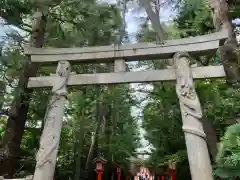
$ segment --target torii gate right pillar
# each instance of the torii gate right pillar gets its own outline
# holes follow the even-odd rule
[[[194,83],[191,70],[189,66],[189,62],[190,58],[188,53],[176,53],[173,58],[173,64],[175,71],[177,84],[176,82],[176,91],[179,99],[182,117],[183,125],[182,129],[184,131],[187,150],[189,163],[192,179],[193,180],[213,180],[211,163],[206,141],[205,139],[206,135],[204,132],[203,127],[201,120],[202,116],[202,112],[200,103],[199,99],[195,90]]]

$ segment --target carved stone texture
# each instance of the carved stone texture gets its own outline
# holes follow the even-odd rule
[[[45,124],[43,132],[40,141],[40,147],[36,157],[36,161],[37,161],[33,180],[53,180],[54,173],[55,169],[57,154],[58,150],[61,131],[62,125],[62,121],[64,114],[64,107],[66,99],[67,93],[67,87],[66,87],[68,79],[70,72],[70,66],[69,62],[65,61],[60,61],[57,68],[56,73],[58,78],[52,90],[53,94],[47,109],[45,117]]]
[[[188,156],[192,180],[213,180],[211,163],[205,138],[206,136],[204,132],[202,122],[201,123],[202,113],[201,106],[195,89],[191,70],[189,66],[189,62],[190,58],[188,53],[176,53],[173,58],[173,66],[175,70],[177,82],[176,85],[176,90],[180,103],[180,107],[182,116],[183,126],[182,128],[184,132],[187,149]]]

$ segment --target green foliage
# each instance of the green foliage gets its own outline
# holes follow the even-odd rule
[[[218,176],[225,178],[231,178],[235,177],[240,176],[240,171],[239,173],[240,165],[240,124],[236,124],[227,128],[225,135],[224,135],[220,144],[219,150],[216,161],[216,165],[215,174]]]
[[[202,1],[196,0],[198,1],[188,0],[184,0],[182,4],[178,10],[179,11],[176,19],[175,20],[179,29],[181,29],[181,37],[192,36],[200,35],[209,33],[209,32],[213,31],[214,27],[213,26],[212,19],[210,11],[209,6],[207,6],[208,1]]]

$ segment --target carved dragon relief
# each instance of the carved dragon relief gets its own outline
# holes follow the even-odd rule
[[[198,98],[197,94],[195,90],[193,79],[191,71],[189,67],[189,61],[190,57],[189,57],[188,53],[184,53],[180,52],[182,53],[176,53],[173,58],[173,66],[175,70],[177,80],[176,87],[176,92],[178,96],[181,108],[183,118],[183,125],[182,129],[186,132],[194,134],[201,137],[205,138],[206,136],[202,128],[193,127],[190,125],[185,123],[184,119],[188,118],[188,116],[191,116],[198,121],[201,121],[202,116],[202,112],[200,102]]]
[[[59,136],[60,133],[55,131],[56,124],[58,120],[58,119],[55,118],[55,112],[53,112],[54,108],[58,108],[57,100],[58,100],[63,97],[62,96],[66,97],[67,95],[67,83],[70,72],[70,63],[67,61],[60,61],[57,68],[56,73],[58,77],[58,80],[53,87],[52,91],[53,95],[48,106],[45,116],[45,125],[41,138],[40,143],[40,147],[36,157],[37,162],[36,167],[36,168],[40,168],[41,167],[46,163],[51,163],[56,160],[51,155],[58,147],[60,135]]]

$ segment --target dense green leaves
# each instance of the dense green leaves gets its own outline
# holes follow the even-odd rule
[[[214,27],[213,26],[212,19],[209,6],[206,4],[209,2],[203,1],[198,1],[200,0],[195,1],[191,0],[184,0],[182,6],[177,10],[179,11],[176,19],[175,20],[179,29],[181,29],[181,37],[191,36],[195,36],[199,35],[206,34],[212,31]]]
[[[227,128],[225,135],[223,136],[222,141],[220,145],[219,152],[217,158],[216,168],[215,173],[216,175],[221,177],[228,178],[239,177],[240,175],[239,168],[240,170],[240,124],[236,124],[231,126]]]

